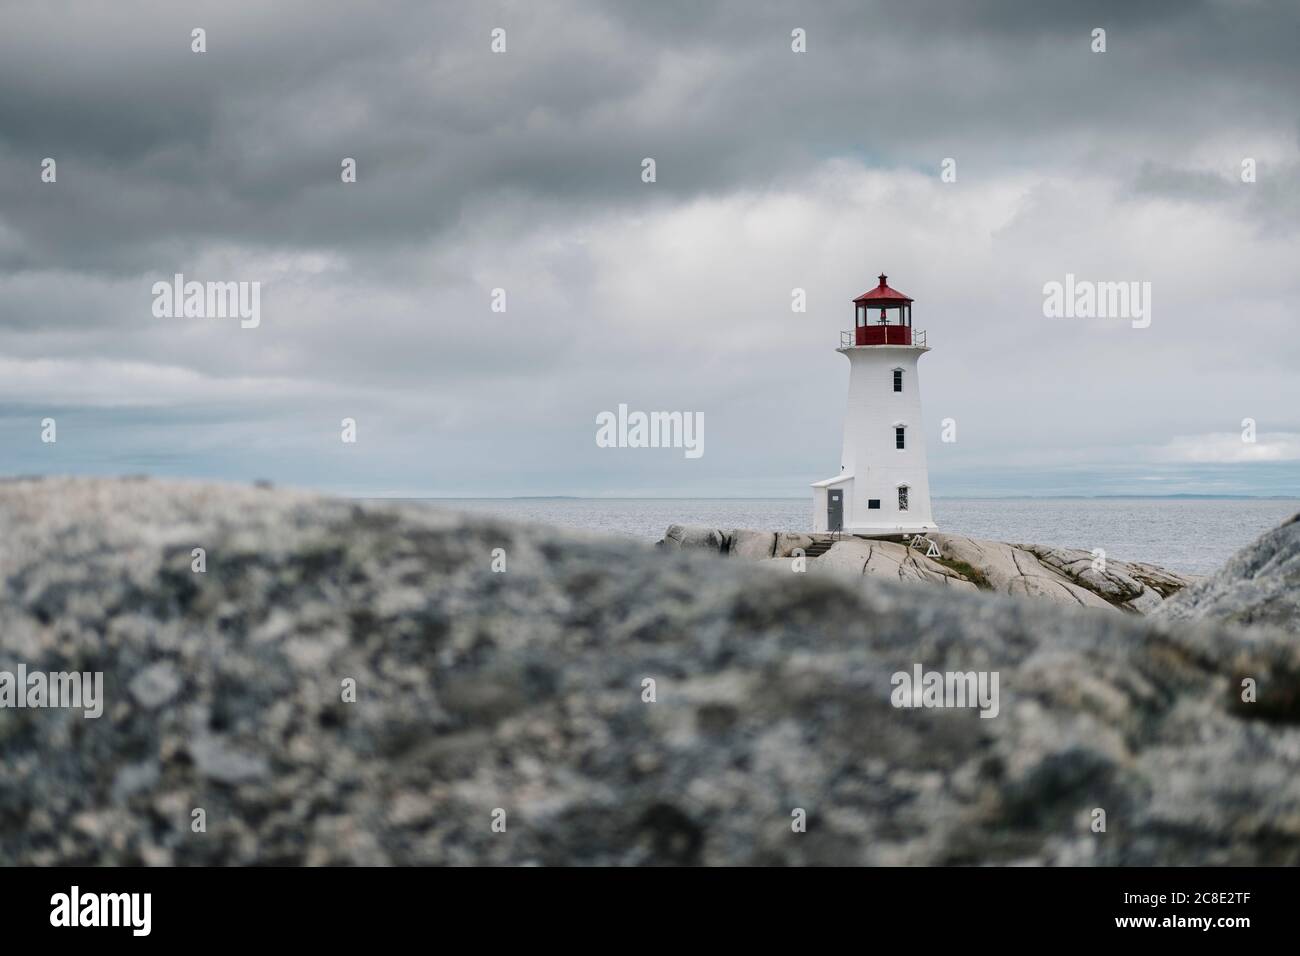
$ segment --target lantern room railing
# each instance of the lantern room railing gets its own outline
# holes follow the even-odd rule
[[[894,345],[926,347],[926,331],[916,330],[909,326],[901,325],[876,324],[860,326],[841,333],[841,348],[877,345]]]

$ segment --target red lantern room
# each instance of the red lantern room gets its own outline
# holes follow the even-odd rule
[[[853,300],[855,308],[855,328],[852,335],[852,341],[854,346],[888,345],[910,346],[914,344],[911,311],[913,299],[887,285],[887,276],[881,273],[878,286]],[[845,345],[850,336],[844,335]]]

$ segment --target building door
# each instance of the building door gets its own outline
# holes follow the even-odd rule
[[[828,531],[837,532],[842,530],[843,518],[843,490],[828,490]]]

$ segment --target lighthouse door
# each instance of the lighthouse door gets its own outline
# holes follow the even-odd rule
[[[829,531],[837,532],[842,530],[843,510],[842,490],[829,490],[827,502],[828,512],[827,516],[828,522],[827,526]]]

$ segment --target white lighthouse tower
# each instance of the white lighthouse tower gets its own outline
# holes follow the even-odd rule
[[[886,285],[887,275],[880,274],[878,286],[854,300],[855,328],[841,334],[840,352],[850,361],[849,393],[845,420],[840,474],[814,484],[814,532],[840,531],[864,534],[910,533],[936,529],[931,513],[925,442],[922,434],[918,360],[927,350],[925,332],[912,329],[912,299]]]

